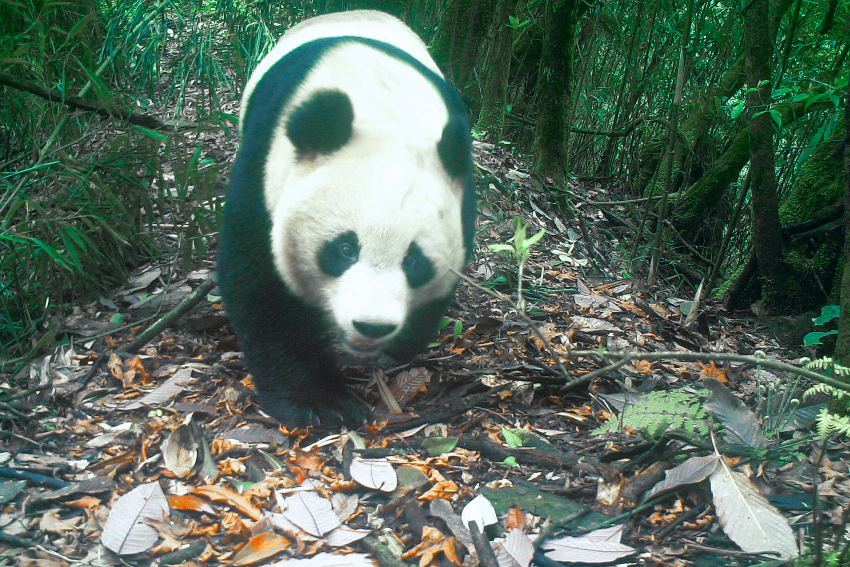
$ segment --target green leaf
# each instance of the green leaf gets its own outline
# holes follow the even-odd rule
[[[458,437],[429,437],[423,441],[422,446],[430,456],[438,456],[442,454],[449,453],[456,447],[458,441]]]
[[[827,336],[838,334],[839,333],[838,329],[825,332],[811,332],[805,335],[803,341],[804,346],[813,346],[822,344],[820,340]]]
[[[811,319],[814,324],[819,326],[835,319],[839,318],[841,314],[841,310],[839,305],[827,305],[822,307],[820,316]]]
[[[502,462],[510,466],[516,467],[520,466],[515,456],[507,456]]]
[[[508,428],[502,428],[502,434],[508,446],[514,448],[518,448],[523,446],[523,439],[516,432],[516,430]]]
[[[774,109],[772,109],[769,111],[774,123],[775,123],[778,129],[781,129],[782,125],[782,116],[780,112]]]
[[[525,241],[525,245],[527,248],[531,247],[541,240],[541,239],[545,234],[545,229],[541,229],[541,230],[530,238]]]
[[[110,109],[113,105],[113,95],[111,90],[99,76],[90,70],[78,60],[77,62],[91,83],[96,99],[105,107]]]
[[[775,90],[771,93],[771,98],[775,100],[781,98],[794,90],[790,87],[782,87]]]
[[[455,322],[453,331],[453,335],[454,339],[457,339],[462,335],[463,331],[463,322],[461,319],[457,319]]]
[[[151,138],[160,141],[169,141],[170,138],[166,135],[158,131],[141,126],[137,125],[132,126],[134,129]]]
[[[733,107],[731,113],[731,118],[736,119],[743,113],[746,107],[745,102],[743,100]]]
[[[514,247],[509,245],[503,244],[490,244],[489,249],[493,252],[508,252],[513,253]]]
[[[123,323],[124,321],[123,315],[120,313],[115,313],[110,320],[111,323],[117,324],[119,325]]]

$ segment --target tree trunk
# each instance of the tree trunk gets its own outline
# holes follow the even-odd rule
[[[720,203],[728,187],[738,176],[750,158],[750,147],[751,129],[748,125],[737,134],[730,145],[715,162],[710,170],[696,182],[685,190],[678,202],[673,221],[687,240],[694,241],[693,237],[706,221],[715,211],[716,205]],[[811,112],[835,108],[829,103],[820,102],[808,105],[804,102],[775,105],[773,110],[779,112],[785,127]],[[769,123],[771,119],[769,115],[764,115]]]
[[[844,203],[844,236],[843,259],[843,271],[841,283],[840,298],[841,316],[839,322],[839,332],[836,345],[836,358],[845,366],[850,366],[850,86],[848,86],[845,96],[845,115],[844,166],[845,170],[844,175],[845,188]]]
[[[791,285],[789,274],[783,262],[783,243],[778,210],[778,200],[775,173],[772,116],[768,113],[771,91],[771,75],[770,64],[773,54],[773,47],[768,28],[768,0],[753,0],[744,10],[744,36],[748,81],[750,87],[754,89],[747,97],[748,109],[751,117],[749,123],[751,157],[750,164],[752,207],[752,234],[753,250],[756,260],[762,285],[762,297],[766,312],[781,311],[784,304],[794,299],[787,294]]]
[[[564,111],[569,99],[569,89],[572,73],[573,46],[577,21],[586,4],[578,0],[555,0],[554,6],[546,5],[542,51],[538,68],[536,101],[537,113],[532,150],[535,171],[554,178],[558,184],[564,180],[566,163],[564,141],[566,125]]]
[[[478,116],[477,127],[487,132],[489,137],[498,143],[502,136],[508,100],[508,82],[511,65],[513,30],[509,25],[509,16],[515,12],[517,0],[498,0],[490,23],[483,61],[480,99],[482,104]]]
[[[475,88],[474,73],[476,63],[480,61],[481,53],[486,36],[489,17],[495,7],[496,0],[449,0],[441,17],[432,46],[432,54],[448,80],[454,84],[476,115],[480,106],[479,94]]]

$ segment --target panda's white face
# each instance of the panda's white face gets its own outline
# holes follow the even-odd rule
[[[272,210],[272,247],[277,271],[289,288],[299,297],[327,313],[337,327],[339,344],[353,354],[375,355],[401,330],[413,309],[450,293],[458,279],[450,270],[461,270],[465,262],[461,225],[461,188],[445,173],[433,148],[401,147],[375,139],[368,144],[373,151],[364,156],[360,140],[354,140],[330,156],[321,156],[293,164],[288,172],[285,193]]]

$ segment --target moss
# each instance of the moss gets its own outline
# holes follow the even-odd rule
[[[843,195],[843,160],[841,151],[836,151],[844,135],[843,128],[837,128],[827,142],[820,144],[814,153],[800,168],[787,199],[780,205],[780,219],[784,225],[798,224],[814,217],[818,211],[836,203]]]

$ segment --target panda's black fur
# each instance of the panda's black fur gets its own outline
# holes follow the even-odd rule
[[[335,325],[326,307],[308,303],[285,284],[272,254],[272,218],[264,200],[266,163],[275,137],[285,134],[294,146],[298,160],[334,160],[334,153],[352,142],[352,118],[357,112],[345,92],[331,88],[317,91],[293,108],[290,99],[329,50],[348,44],[363,44],[397,59],[420,73],[438,91],[447,110],[448,117],[435,151],[445,172],[462,188],[461,210],[464,263],[469,259],[474,231],[475,204],[467,113],[456,91],[441,76],[395,45],[355,35],[314,39],[285,54],[266,71],[254,87],[242,116],[240,149],[232,171],[218,254],[219,284],[227,312],[238,335],[263,410],[287,425],[318,423],[329,426],[343,421],[357,423],[366,415],[365,406],[350,394],[337,365]],[[444,296],[434,297],[407,314],[403,328],[381,351],[401,360],[408,359],[423,347],[432,336],[453,294],[453,288]],[[295,259],[306,262],[318,262],[327,275],[346,268],[353,250],[356,263],[356,244],[325,243],[318,258]],[[434,274],[428,272],[430,261],[413,241],[407,249],[404,270],[412,294]],[[354,322],[364,337],[384,334],[383,325]],[[449,227],[433,226],[435,232]]]

